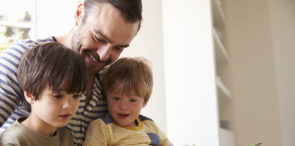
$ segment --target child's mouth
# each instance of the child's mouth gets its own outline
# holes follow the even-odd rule
[[[118,114],[119,118],[122,119],[126,118],[130,115],[128,114]]]
[[[67,119],[72,115],[68,114],[63,114],[65,115],[59,115],[59,117],[61,117],[63,119]]]

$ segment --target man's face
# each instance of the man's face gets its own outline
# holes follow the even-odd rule
[[[125,21],[118,10],[109,3],[101,3],[97,10],[91,11],[87,17],[85,22],[82,22],[82,19],[80,18],[72,38],[72,48],[78,50],[85,60],[88,71],[90,76],[94,75],[101,69],[105,66],[118,59],[123,50],[127,47],[137,33],[139,25],[139,22],[131,23]]]

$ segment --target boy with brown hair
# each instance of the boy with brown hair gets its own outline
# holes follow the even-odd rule
[[[108,67],[104,75],[103,86],[109,113],[102,118],[92,121],[88,127],[86,134],[86,139],[83,145],[90,146],[125,145],[160,145],[167,146],[169,145],[169,141],[166,136],[156,125],[151,119],[141,115],[140,114],[141,109],[146,106],[152,92],[153,82],[153,78],[151,69],[147,62],[144,58],[121,58]]]
[[[83,58],[79,53],[72,50],[59,43],[54,42],[36,46],[32,49],[26,51],[22,57],[18,69],[18,78],[20,86],[23,91],[23,98],[21,102],[27,102],[30,104],[31,112],[29,116],[20,118],[1,134],[1,145],[34,146],[39,146],[43,145],[50,146],[74,146],[74,140],[70,130],[64,128],[73,115],[76,113],[80,100],[80,96],[86,89],[88,74]]]

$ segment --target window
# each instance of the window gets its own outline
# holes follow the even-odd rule
[[[75,9],[77,8],[77,4],[83,0],[52,0],[48,1],[40,0],[1,0],[0,3],[0,52],[4,49],[8,47],[11,43],[16,41],[29,38],[44,37],[60,35],[66,33],[73,27],[74,23],[74,19]]]
[[[34,37],[34,12],[36,4],[36,0],[11,0],[7,1],[1,1],[0,4],[0,51],[1,51],[7,47],[13,42],[19,40]]]

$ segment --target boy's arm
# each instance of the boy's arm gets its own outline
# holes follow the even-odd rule
[[[88,125],[86,134],[86,138],[83,144],[83,146],[106,146],[108,145],[109,133],[107,126],[102,120],[98,119],[93,121]]]

